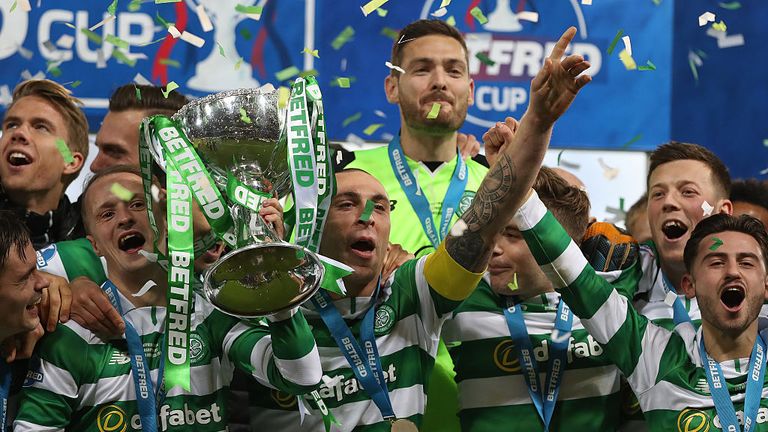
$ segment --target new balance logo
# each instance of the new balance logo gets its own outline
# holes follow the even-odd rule
[[[124,353],[120,351],[114,350],[112,354],[108,363],[108,365],[121,365],[129,363],[130,359],[127,353]]]

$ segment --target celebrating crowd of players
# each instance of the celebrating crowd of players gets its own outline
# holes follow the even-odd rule
[[[768,290],[768,238],[763,223],[768,215],[765,185],[751,180],[732,185],[726,166],[712,153],[699,145],[671,142],[651,153],[647,195],[627,213],[627,225],[643,244],[607,223],[590,223],[588,195],[574,177],[541,165],[554,125],[589,81],[587,60],[565,53],[576,29],[565,31],[531,84],[529,107],[519,122],[507,117],[482,135],[487,160],[471,156],[479,146],[475,138],[458,133],[474,94],[464,38],[452,27],[437,20],[419,20],[402,29],[390,57],[404,72],[393,69],[385,81],[386,99],[400,107],[401,131],[387,146],[338,155],[336,185],[319,252],[352,268],[344,297],[328,293],[324,304],[311,303],[255,321],[241,321],[218,311],[198,295],[192,302],[190,347],[191,388],[165,388],[163,381],[167,272],[139,251],[165,246],[163,225],[157,234],[150,228],[138,165],[139,122],[148,115],[175,113],[187,99],[151,86],[120,86],[95,139],[99,151],[79,201],[71,204],[63,192],[82,167],[88,153],[87,122],[74,97],[51,81],[28,81],[18,86],[3,121],[0,148],[0,312],[2,424],[19,431],[238,430],[442,431],[629,430],[768,430],[768,402],[764,406],[767,324],[758,318]],[[260,214],[283,234],[282,206],[275,198],[264,201]],[[226,248],[219,242],[194,260],[198,275],[219,258]],[[193,213],[195,238],[206,236],[211,228],[197,207]],[[355,344],[363,361],[354,364],[346,351]],[[232,386],[247,392],[248,402],[232,395]],[[436,102],[441,106],[437,119],[426,116]],[[162,206],[153,206],[157,220],[163,221]],[[360,216],[373,203],[371,217]]]

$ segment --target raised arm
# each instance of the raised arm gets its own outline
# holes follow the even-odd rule
[[[581,88],[592,79],[588,76],[577,77],[591,66],[580,56],[571,56],[560,60],[576,32],[572,26],[562,35],[542,68],[531,83],[529,106],[514,134],[506,124],[500,124],[488,132],[492,139],[503,140],[497,159],[483,181],[472,203],[445,241],[445,248],[452,259],[464,268],[472,272],[483,272],[491,255],[496,236],[504,227],[524,200],[533,183],[546,151],[555,121],[567,110]]]

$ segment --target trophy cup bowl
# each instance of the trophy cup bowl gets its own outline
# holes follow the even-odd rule
[[[280,139],[283,122],[280,117],[277,92],[270,85],[257,89],[238,89],[210,95],[187,104],[172,117],[181,126],[220,190],[226,189],[227,175],[231,174],[244,185],[263,193],[285,196],[291,191],[291,181],[287,155],[286,141]],[[241,318],[258,318],[295,307],[307,300],[319,289],[324,270],[317,255],[302,247],[282,241],[259,214],[228,200],[228,205],[236,227],[239,247],[223,256],[204,272],[202,294],[220,311]],[[162,157],[158,158],[160,149],[151,148],[155,160],[165,169]]]

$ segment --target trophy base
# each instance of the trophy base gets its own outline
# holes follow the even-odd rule
[[[324,269],[318,257],[313,253],[301,247],[286,243],[262,243],[252,245],[230,252],[214,264],[204,275],[203,294],[219,311],[241,318],[257,318],[269,315],[295,307],[307,300],[319,289]]]

